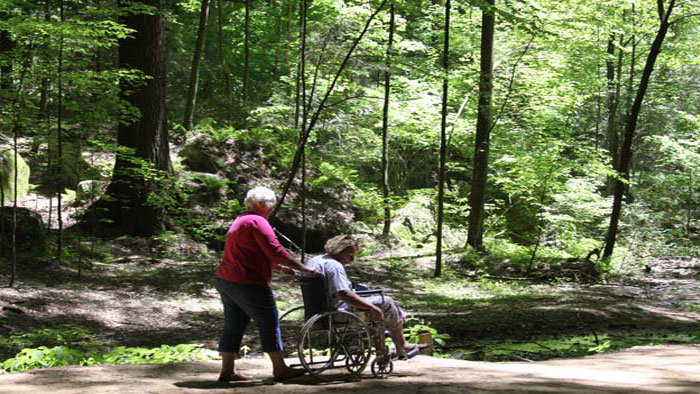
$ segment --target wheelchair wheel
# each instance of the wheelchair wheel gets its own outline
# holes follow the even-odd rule
[[[327,370],[334,368],[344,368],[354,375],[360,374],[367,366],[371,352],[371,339],[369,326],[354,314],[342,311],[334,311],[316,315],[308,320],[300,332],[298,343],[298,353],[301,364],[309,373],[317,377]]]
[[[297,352],[296,339],[296,333],[300,331],[304,324],[304,306],[299,306],[285,312],[280,315],[279,322],[282,334],[282,338],[284,346],[284,351],[283,353],[285,358],[297,358],[296,350]]]
[[[371,369],[373,376],[378,377],[385,377],[393,372],[393,363],[390,358],[386,357],[375,357],[371,365]]]

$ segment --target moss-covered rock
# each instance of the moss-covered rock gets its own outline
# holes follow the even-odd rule
[[[7,202],[13,201],[15,192],[15,151],[7,147],[0,147],[0,200]],[[30,171],[29,167],[21,156],[17,153],[17,200],[23,200],[29,190],[29,179]]]
[[[44,227],[40,215],[26,208],[18,208],[16,210],[16,228],[15,233],[16,249],[20,255],[38,255],[44,252],[46,248],[46,236]],[[0,254],[3,256],[8,256],[12,246],[12,231],[14,222],[13,213],[16,208],[10,207],[0,207]]]
[[[434,212],[434,202],[429,194],[423,193],[414,193],[402,208],[397,210],[392,220],[391,229],[392,235],[401,242],[405,242],[412,246],[419,246],[434,239],[434,235],[436,224]]]
[[[182,163],[190,169],[194,171],[208,173],[216,173],[226,166],[221,158],[221,148],[214,138],[204,133],[198,133],[189,138],[187,142],[178,154],[183,158]]]

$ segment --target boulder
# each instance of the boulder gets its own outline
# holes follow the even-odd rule
[[[15,191],[14,187],[15,183],[15,155],[14,151],[8,147],[0,147],[0,200],[4,200],[4,202],[9,202],[13,201]],[[30,171],[29,167],[19,154],[17,156],[17,167],[18,171],[17,182],[17,198],[19,202],[24,199],[29,189],[29,179]]]
[[[400,241],[410,243],[413,247],[430,241],[434,234],[436,223],[434,212],[433,201],[428,194],[414,193],[409,199],[403,207],[396,211],[392,220],[391,228],[391,232],[394,237]]]
[[[182,163],[193,171],[208,173],[217,173],[224,165],[223,161],[219,158],[221,154],[221,150],[214,138],[209,135],[202,133],[198,133],[193,136],[188,138],[187,142],[178,154],[183,158]]]
[[[104,181],[96,180],[85,180],[78,183],[76,190],[76,197],[78,201],[83,202],[88,202],[92,200],[97,200],[105,191],[108,185],[108,183]]]
[[[46,235],[42,220],[39,214],[28,209],[17,207],[16,212],[17,223],[16,226],[16,249],[19,254],[25,255],[29,254],[34,255],[43,253],[46,248]],[[3,256],[9,256],[12,246],[13,212],[15,208],[11,207],[0,207],[0,253]]]

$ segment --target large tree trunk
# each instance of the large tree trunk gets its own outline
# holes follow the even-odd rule
[[[384,81],[384,99],[382,123],[382,156],[381,160],[382,172],[382,183],[384,212],[383,239],[388,240],[390,231],[391,215],[389,200],[390,195],[389,178],[389,155],[388,124],[391,84],[391,55],[394,36],[395,22],[395,7],[393,2],[390,7],[390,13],[389,36],[386,54]]]
[[[606,238],[604,252],[602,258],[609,259],[613,252],[617,234],[618,226],[622,205],[622,200],[629,177],[629,168],[632,157],[632,143],[634,136],[636,125],[643,101],[656,60],[661,50],[662,45],[670,25],[669,18],[675,4],[675,0],[670,0],[667,10],[664,10],[664,4],[663,0],[657,0],[657,4],[660,21],[660,25],[646,61],[642,76],[640,82],[630,114],[630,118],[625,126],[624,136],[624,140],[621,151],[618,172],[621,179],[616,180],[613,206],[608,230]]]
[[[205,44],[206,30],[209,11],[209,0],[202,0],[201,7],[199,24],[195,48],[194,47],[191,69],[188,95],[186,103],[185,116],[183,123],[183,127],[187,130],[190,130],[192,126],[197,94],[198,83],[199,79],[199,67]]]
[[[158,181],[144,173],[143,163],[152,169],[170,173],[170,164],[165,102],[164,22],[162,12],[163,0],[143,0],[144,4],[155,7],[156,11],[155,15],[130,14],[123,17],[122,23],[127,27],[135,30],[132,38],[122,39],[119,48],[119,64],[121,69],[137,69],[150,79],[136,86],[126,81],[120,82],[121,98],[138,109],[142,115],[135,121],[129,124],[119,123],[117,141],[119,146],[133,150],[131,153],[118,152],[111,182],[106,193],[111,198],[100,202],[108,208],[107,217],[113,220],[115,224],[127,233],[137,235],[151,235],[157,230],[160,223],[159,210],[147,202],[149,194],[155,191],[158,185]]]
[[[449,55],[449,42],[450,12],[451,4],[450,0],[446,0],[445,5],[445,21],[443,47],[443,73],[441,119],[440,146],[438,178],[438,193],[437,202],[438,206],[437,215],[436,246],[436,264],[434,274],[435,277],[440,277],[442,269],[442,243],[443,225],[445,174],[447,150],[446,123],[447,115],[448,85]]]
[[[487,180],[488,163],[490,143],[492,95],[493,87],[493,50],[495,19],[494,6],[496,0],[485,0],[488,5],[482,12],[481,52],[480,69],[479,99],[474,154],[474,164],[471,193],[469,195],[469,202],[470,208],[468,237],[467,244],[478,250],[483,250],[483,222],[485,211],[484,205]]]

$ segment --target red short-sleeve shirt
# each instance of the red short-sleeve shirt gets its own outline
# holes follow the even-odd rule
[[[248,284],[256,284],[270,286],[272,270],[281,263],[289,259],[290,255],[279,242],[266,218],[253,213],[246,213],[237,217],[229,228],[226,239],[223,257],[215,275],[224,280],[237,283]]]

